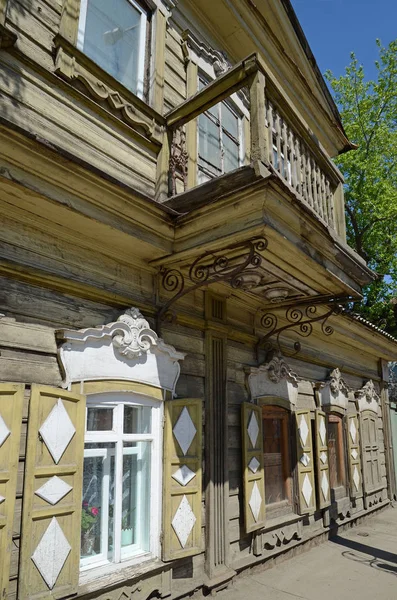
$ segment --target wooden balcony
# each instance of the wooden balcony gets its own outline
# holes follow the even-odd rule
[[[243,179],[244,168],[261,163],[268,169],[274,181],[312,212],[345,242],[343,177],[284,92],[276,85],[259,56],[252,54],[166,115],[167,139],[162,155],[163,181],[158,194],[163,201],[189,189],[189,168],[197,169],[196,163],[189,160],[186,144],[186,125],[205,111],[243,88],[248,91],[250,111],[249,157],[245,166],[240,167],[241,175],[229,173],[222,176],[224,182],[228,178]],[[206,192],[211,187],[208,182],[196,188],[197,195],[202,187]]]

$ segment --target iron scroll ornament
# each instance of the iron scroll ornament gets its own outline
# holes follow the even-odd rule
[[[188,293],[215,282],[228,282],[235,290],[243,286],[244,276],[261,265],[263,259],[260,253],[266,250],[268,243],[266,239],[261,237],[231,245],[219,251],[207,251],[195,260],[189,268],[186,275],[179,269],[174,268],[168,269],[163,267],[160,271],[160,282],[163,289],[168,292],[174,292],[173,296],[160,308],[157,315],[158,327],[164,318],[171,305]]]
[[[279,325],[279,318],[274,313],[266,312],[261,318],[261,326],[266,332],[258,342],[257,347],[257,354],[260,348],[266,348],[271,337],[275,337],[277,347],[281,351],[280,337],[282,333],[288,330],[293,330],[301,337],[305,338],[310,336],[313,331],[313,323],[317,322],[321,323],[321,331],[326,336],[331,336],[334,332],[334,328],[327,322],[332,315],[340,314],[343,310],[342,303],[350,302],[353,298],[349,297],[335,297],[326,299],[322,298],[317,302],[313,299],[305,306],[300,306],[286,307],[284,318],[288,324]],[[301,342],[295,341],[293,346],[294,352],[291,356],[301,351]],[[327,306],[327,311],[319,314],[318,310],[319,304]]]

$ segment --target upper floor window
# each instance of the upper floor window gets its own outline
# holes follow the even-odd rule
[[[262,410],[263,418],[263,439],[264,461],[265,487],[265,500],[267,505],[283,503],[287,506],[291,505],[291,482],[289,440],[289,413],[284,409],[274,406],[263,406]]]
[[[242,129],[241,118],[233,104],[224,101],[211,108],[199,116],[198,121],[198,178],[199,184],[203,182],[238,168],[241,163],[242,141]],[[199,85],[200,90],[208,84],[208,80],[200,74]]]
[[[345,455],[345,449],[343,433],[343,424],[342,417],[331,413],[328,418],[328,440],[329,468],[330,486],[333,489],[346,485]]]
[[[150,553],[157,554],[156,541],[158,537],[159,522],[160,441],[161,423],[160,412],[162,408],[160,402],[144,399],[134,394],[120,393],[92,395],[88,400],[84,457],[81,538],[81,566],[85,567],[112,562],[117,563],[125,559]]]
[[[81,4],[77,46],[90,58],[127,88],[139,96],[143,95],[145,63],[145,53],[147,34],[147,13],[137,1],[131,0],[81,0]]]

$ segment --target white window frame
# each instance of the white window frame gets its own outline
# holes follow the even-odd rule
[[[144,90],[144,82],[146,51],[146,49],[147,14],[139,4],[133,0],[123,0],[132,6],[141,13],[140,30],[139,53],[138,65],[137,86],[136,95],[141,98],[143,98]],[[86,22],[89,0],[81,0],[80,7],[80,12],[78,25],[77,46],[78,49],[83,52],[84,44]],[[112,77],[117,78],[111,73],[109,73]]]
[[[162,436],[163,402],[131,392],[107,392],[87,396],[87,403],[85,429],[85,443],[114,443],[116,455],[114,485],[114,523],[120,523],[120,528],[114,526],[114,548],[112,561],[103,554],[85,558],[80,560],[80,570],[84,571],[98,566],[123,562],[129,560],[141,561],[143,557],[150,558],[160,556],[160,546],[161,500],[162,458]],[[133,546],[121,547],[122,499],[123,442],[147,441],[151,443],[150,486],[150,523],[149,548],[148,552],[136,550]],[[123,434],[123,411],[121,407],[125,405],[151,407],[151,434]],[[87,418],[88,408],[113,408],[113,427],[111,431],[87,431]],[[102,493],[106,504],[108,497],[110,468],[110,456],[115,453],[106,448],[98,448],[94,449],[84,448],[84,456],[103,456],[106,461],[104,483]],[[103,522],[102,535],[107,546],[108,529],[107,522]]]

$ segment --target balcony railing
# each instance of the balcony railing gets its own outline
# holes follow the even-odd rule
[[[177,194],[176,174],[179,173],[181,191],[186,191],[188,184],[188,153],[186,147],[185,125],[213,106],[229,97],[242,88],[248,88],[250,104],[250,162],[261,161],[295,196],[341,236],[345,237],[344,224],[343,177],[290,102],[267,73],[263,63],[258,55],[252,54],[166,115],[167,131],[167,142],[163,147],[162,157],[163,171],[163,183],[161,191],[164,195],[173,195]],[[193,162],[192,169],[198,166]]]

